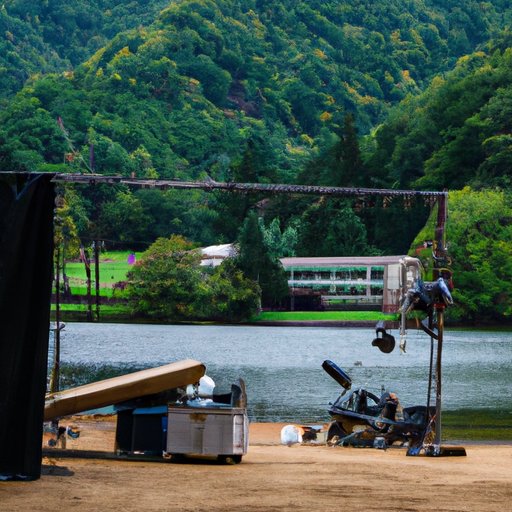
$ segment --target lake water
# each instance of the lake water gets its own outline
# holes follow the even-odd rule
[[[328,421],[328,406],[339,394],[342,388],[320,368],[325,358],[334,361],[352,377],[353,387],[364,387],[379,394],[382,386],[397,393],[404,406],[426,404],[430,346],[430,338],[421,331],[408,331],[407,354],[400,354],[397,331],[391,332],[397,339],[397,346],[391,354],[384,354],[370,344],[376,333],[372,328],[361,329],[306,327],[210,326],[185,326],[117,324],[68,323],[61,334],[62,388],[188,358],[202,361],[220,390],[228,391],[230,383],[241,376],[246,382],[250,420],[295,422]],[[443,409],[486,408],[512,411],[512,332],[485,332],[455,331],[447,329],[444,336],[443,353]]]

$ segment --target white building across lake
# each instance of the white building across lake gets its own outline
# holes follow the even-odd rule
[[[287,274],[290,296],[290,309],[349,308],[374,309],[389,313],[396,312],[400,293],[401,273],[400,261],[404,256],[349,257],[292,257],[282,258],[281,262]],[[221,263],[224,258],[233,256],[235,252],[231,244],[212,246],[203,249],[203,264],[215,266]]]
[[[302,307],[309,303],[319,302],[324,307],[345,307],[352,306],[367,309],[377,309],[387,312],[395,312],[399,290],[400,259],[404,256],[378,256],[374,257],[293,257],[280,259],[288,275],[288,282],[292,299],[292,308]]]

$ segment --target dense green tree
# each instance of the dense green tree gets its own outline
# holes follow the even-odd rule
[[[150,222],[150,217],[145,213],[140,200],[129,191],[120,191],[116,195],[113,201],[104,203],[98,221],[97,229],[102,238],[106,238],[123,244],[127,244],[131,247],[145,247],[149,242],[147,235]]]
[[[296,247],[298,242],[298,238],[297,229],[293,226],[288,226],[285,230],[281,230],[279,217],[275,217],[266,228],[263,218],[259,218],[260,225],[263,235],[263,240],[267,248],[271,258],[276,259],[286,257],[295,256]]]
[[[301,218],[298,227],[298,235],[299,239],[297,253],[301,256],[359,256],[376,254],[376,249],[368,245],[366,229],[364,225],[347,202],[342,200],[329,200],[321,199],[309,207]]]
[[[71,62],[74,66],[86,59],[120,31],[151,23],[161,9],[168,4],[167,0],[147,0],[143,1],[123,0],[89,0],[85,2],[81,0],[56,0],[40,2],[34,2],[26,0],[5,0],[4,9],[15,21],[23,21],[27,30],[31,29],[66,62]]]
[[[50,72],[59,69],[64,69],[65,61],[59,57],[50,44],[46,43],[38,32],[37,28],[26,21],[18,18],[9,11],[4,2],[0,10],[0,33],[2,37],[0,41],[0,105],[4,103],[5,99],[19,91],[30,76],[37,74]]]
[[[512,315],[512,293],[510,289],[510,283],[512,279],[512,200],[510,194],[500,190],[488,190],[474,191],[467,186],[463,190],[450,192],[448,203],[449,215],[446,234],[449,252],[452,262],[453,278],[455,285],[453,293],[455,305],[448,309],[449,319],[480,324],[488,322],[510,322]],[[434,215],[425,228],[418,235],[412,245],[412,252],[425,240],[431,240],[434,234]]]
[[[250,212],[244,222],[239,234],[238,243],[238,254],[235,261],[238,268],[241,269],[244,275],[257,282],[261,289],[261,303],[263,307],[268,307],[273,308],[279,306],[289,294],[286,274],[279,260],[271,257],[268,249],[264,241],[263,233],[256,212]]]
[[[94,172],[127,176],[253,182],[295,182],[301,169],[300,182],[323,185],[434,188],[461,188],[469,182],[476,188],[490,186],[510,187],[512,50],[510,31],[498,32],[512,20],[512,6],[502,0],[457,2],[453,0],[433,0],[429,3],[357,0],[353,2],[184,0],[178,2],[117,0],[30,2],[23,0],[7,0],[0,11],[0,86],[9,99],[0,104],[0,170],[75,172],[94,166]],[[357,212],[367,228],[365,236],[357,219],[346,227],[336,215],[348,216],[341,205],[320,220],[311,199],[277,201],[261,196],[191,193],[188,200],[179,194],[97,187],[80,189],[80,236],[88,228],[95,237],[105,230],[114,239],[146,241],[177,232],[199,243],[232,242],[247,213],[255,204],[269,208],[283,207],[283,212],[269,211],[267,221],[279,215],[283,225],[307,212],[302,221],[302,240],[314,239],[313,225],[326,234],[323,251],[343,250],[342,233],[351,233],[358,251],[371,252],[374,245],[387,252],[401,252],[425,218],[419,206],[407,211],[397,202],[381,212]],[[364,145],[358,146],[358,133],[365,135]],[[15,96],[11,96],[25,82],[25,88]],[[89,159],[91,147],[94,152],[93,166]]]
[[[319,140],[319,144],[316,152],[304,167],[299,176],[299,181],[306,184],[313,184],[343,187],[369,187],[373,184],[363,163],[353,114],[346,114],[343,119],[342,126],[337,128],[334,133],[324,132]]]
[[[469,183],[476,187],[497,185],[509,187],[508,154],[508,133],[510,129],[510,98],[512,87],[512,75],[511,71],[512,49],[497,49],[491,45],[489,53],[479,52],[461,58],[452,72],[434,80],[426,91],[416,98],[410,98],[398,106],[385,124],[380,127],[376,135],[376,146],[373,155],[366,160],[372,170],[383,166],[387,170],[388,180],[402,188],[415,187],[435,189],[450,188],[460,188]]]
[[[370,184],[366,182],[366,178],[360,152],[356,126],[353,114],[347,114],[344,119],[343,129],[341,141],[341,179],[333,185],[344,186],[369,186]]]
[[[43,39],[43,54],[48,46],[60,53],[55,70],[68,69],[61,78],[36,80],[33,90],[26,91],[40,100],[40,116],[62,117],[79,152],[94,141],[90,130],[111,141],[110,151],[98,152],[96,161],[99,172],[131,167],[126,157],[143,145],[160,177],[197,177],[222,155],[238,162],[253,131],[257,129],[272,151],[267,152],[266,168],[293,180],[299,159],[307,156],[313,146],[309,141],[325,130],[335,132],[338,116],[354,112],[359,131],[365,133],[385,116],[389,104],[417,92],[436,72],[444,72],[460,54],[459,44],[452,43],[454,30],[465,34],[471,48],[485,41],[493,29],[501,26],[512,8],[497,0],[488,2],[483,10],[476,1],[460,5],[438,1],[428,5],[374,2],[370,7],[366,1],[347,2],[248,2],[183,0],[169,4],[162,0],[143,2],[94,0],[85,5],[81,0],[32,3],[22,0],[9,0],[1,12],[6,23],[6,64],[0,63],[0,81],[25,66],[11,60],[20,55],[22,25]],[[35,170],[64,161],[58,134],[38,134],[23,111],[15,106],[0,117],[1,125],[17,124],[16,133],[5,132],[7,161],[18,168]],[[424,155],[406,143],[401,155],[413,155],[411,166]],[[22,81],[35,73],[37,59],[32,59]],[[347,169],[349,183],[354,181],[356,169]],[[31,145],[16,143],[29,137],[35,139]],[[357,166],[357,158],[346,160]],[[424,140],[420,129],[417,140]],[[42,65],[41,73],[51,69]],[[351,140],[344,148],[354,147]]]
[[[216,205],[219,212],[219,216],[216,223],[216,231],[227,241],[233,241],[236,237],[239,229],[251,208],[255,205],[260,198],[260,195],[256,193],[228,193],[222,192],[216,195]],[[264,175],[265,167],[265,157],[263,153],[263,147],[259,147],[253,139],[249,139],[245,150],[239,163],[235,164],[228,177],[228,181],[243,183],[258,183]]]
[[[201,296],[200,290],[201,282],[200,253],[193,251],[193,245],[180,236],[173,236],[168,239],[160,238],[145,251],[129,275],[128,293],[134,312],[138,314],[161,320],[178,320],[193,317],[194,311],[194,301]]]
[[[201,266],[201,254],[187,240],[180,236],[173,235],[168,239],[160,238],[146,250],[129,274],[128,294],[134,314],[165,321],[204,319],[237,322],[247,319],[256,313],[259,302],[259,289],[256,283],[246,278],[233,262],[229,260],[211,271]]]
[[[200,191],[178,190],[161,191],[157,190],[140,189],[133,192],[143,209],[145,215],[149,216],[150,221],[146,231],[146,239],[151,240],[161,237],[168,237],[172,234],[179,234],[202,245],[209,245],[218,242],[217,235],[213,230],[218,214],[206,193]]]
[[[89,228],[90,222],[83,195],[79,194],[75,188],[66,187],[65,192],[66,202],[69,207],[69,214],[72,218],[77,231],[78,236],[86,234]]]
[[[55,224],[54,239],[55,245],[59,247],[64,254],[63,258],[76,258],[79,254],[80,241],[78,237],[78,231],[72,213],[72,207],[76,204],[75,199],[75,195],[72,190],[63,189],[57,191],[56,207],[55,212]]]
[[[214,272],[209,276],[208,285],[210,289],[209,300],[204,302],[205,308],[203,315],[204,318],[212,319],[227,322],[239,322],[248,319],[257,314],[260,304],[261,290],[255,281],[248,279],[236,265],[232,258],[227,258],[222,264],[215,268]]]

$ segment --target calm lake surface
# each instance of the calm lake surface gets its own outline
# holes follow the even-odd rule
[[[379,394],[382,386],[397,393],[404,406],[426,404],[430,348],[430,338],[421,331],[409,331],[407,339],[407,354],[400,354],[397,331],[391,332],[397,338],[397,346],[391,354],[384,354],[370,344],[376,333],[373,329],[360,329],[308,327],[198,326],[68,323],[61,334],[62,388],[188,358],[203,362],[220,391],[228,391],[232,381],[242,376],[247,385],[250,419],[256,421],[310,422],[329,421],[328,406],[341,392],[341,387],[320,367],[325,358],[334,361],[352,377],[353,387],[364,387]],[[512,332],[486,332],[456,331],[446,329],[443,347],[443,409],[485,408],[512,410]]]

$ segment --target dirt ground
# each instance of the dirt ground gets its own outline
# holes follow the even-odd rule
[[[283,446],[279,443],[282,424],[255,424],[250,425],[250,445],[248,453],[239,465],[222,465],[215,462],[194,459],[181,464],[172,463],[57,456],[58,452],[48,453],[43,460],[42,478],[32,482],[0,482],[0,512],[143,511],[147,512],[178,511],[311,511],[330,510],[357,511],[436,511],[512,511],[512,445],[465,444],[467,457],[407,457],[403,448],[391,448],[385,451],[371,448],[330,447],[324,444]],[[74,419],[81,431],[80,439],[67,441],[67,450],[103,450],[113,454],[115,425],[113,419]]]

